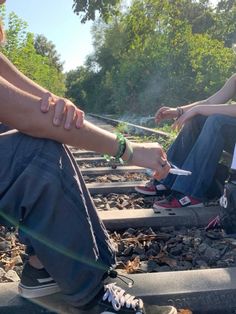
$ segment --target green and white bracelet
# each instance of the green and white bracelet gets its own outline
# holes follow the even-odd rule
[[[131,145],[127,139],[120,133],[116,133],[117,137],[116,138],[118,142],[118,150],[114,157],[106,154],[104,157],[107,161],[110,161],[123,164],[124,162],[122,158],[122,157],[127,150],[128,154],[128,160],[125,162],[127,163],[131,162],[133,157],[133,150]]]

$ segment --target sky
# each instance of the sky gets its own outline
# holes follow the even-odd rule
[[[85,24],[81,24],[80,19],[73,11],[72,7],[73,3],[73,0],[6,0],[6,7],[7,13],[14,12],[29,25],[27,31],[37,34],[42,34],[49,40],[55,44],[57,52],[61,57],[61,61],[64,61],[64,71],[68,71],[74,69],[78,66],[83,64],[87,55],[93,52],[92,39],[90,31],[92,23],[90,22]]]
[[[93,52],[91,30],[92,22],[86,22],[85,24],[81,24],[80,19],[73,11],[72,7],[73,3],[73,0],[7,0],[6,5],[7,13],[14,12],[29,25],[27,31],[37,34],[42,34],[49,40],[55,44],[57,52],[61,57],[61,61],[64,61],[64,71],[66,72],[73,69],[83,64],[87,55]],[[212,0],[212,4],[218,2],[218,0]]]

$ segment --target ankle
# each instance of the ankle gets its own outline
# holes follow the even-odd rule
[[[29,262],[30,266],[32,266],[34,268],[39,269],[43,269],[44,267],[40,260],[39,259],[36,255],[31,255],[29,258]]]

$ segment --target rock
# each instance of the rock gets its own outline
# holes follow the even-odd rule
[[[203,254],[207,248],[209,246],[205,243],[203,243],[199,245],[198,250],[200,254]]]
[[[177,268],[179,271],[181,266],[181,270],[189,270],[193,268],[193,267],[192,263],[191,263],[187,261],[182,261],[180,265],[180,266],[177,267]]]
[[[148,257],[155,256],[159,253],[155,251],[156,250],[150,249],[146,252],[146,256]]]
[[[128,256],[132,255],[133,251],[133,245],[128,246],[123,252],[123,255]]]
[[[165,265],[162,265],[164,266],[159,266],[155,269],[159,272],[164,272],[171,271],[171,269],[169,266]]]
[[[145,253],[145,248],[140,246],[135,246],[133,252],[134,253],[136,253],[140,255],[144,255]]]
[[[10,281],[11,282],[16,282],[20,281],[20,279],[16,272],[14,270],[10,270],[6,272],[4,276],[4,278]]]
[[[190,246],[192,241],[192,237],[188,236],[184,236],[182,240],[183,244]]]
[[[122,237],[124,238],[125,237],[129,237],[135,235],[137,231],[136,230],[132,228],[128,228],[123,234]]]
[[[4,252],[10,250],[11,248],[11,243],[8,241],[1,241],[0,244],[0,251]]]
[[[145,233],[148,235],[154,235],[155,237],[156,234],[152,229],[151,227],[147,229]]]
[[[204,253],[204,257],[208,262],[212,263],[216,262],[219,258],[220,256],[220,252],[219,250],[208,246],[205,251]]]
[[[2,279],[5,275],[6,273],[4,269],[2,268],[0,268],[0,279]]]
[[[14,261],[15,265],[20,266],[18,265],[23,265],[22,259],[20,255],[18,255],[14,257]]]
[[[104,210],[108,210],[107,211],[111,209],[108,203],[106,203],[105,206]]]
[[[152,260],[148,260],[147,265],[147,272],[151,272],[156,271],[156,270],[158,266],[158,264],[154,261]]]
[[[199,259],[201,260],[196,260],[196,262],[195,262],[198,267],[202,269],[208,268],[208,263],[207,265],[206,261]]]
[[[143,272],[148,272],[148,261],[141,261],[140,266],[140,270]]]
[[[175,255],[173,256],[177,256],[181,254],[182,252],[182,244],[180,243],[170,249],[170,254]]]
[[[169,227],[162,227],[161,226],[160,231],[166,233],[171,233],[175,231],[175,227],[171,226]]]
[[[202,239],[199,237],[195,238],[193,240],[193,245],[195,248],[199,246],[202,242]]]

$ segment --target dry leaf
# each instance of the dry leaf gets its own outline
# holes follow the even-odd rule
[[[4,269],[6,272],[9,271],[9,270],[14,268],[16,261],[17,260],[13,259],[10,261],[6,262],[5,266],[4,264]]]
[[[126,272],[132,274],[130,273],[134,273],[138,271],[140,267],[140,260],[139,256],[136,256],[133,261],[131,261],[129,260],[125,266]]]

